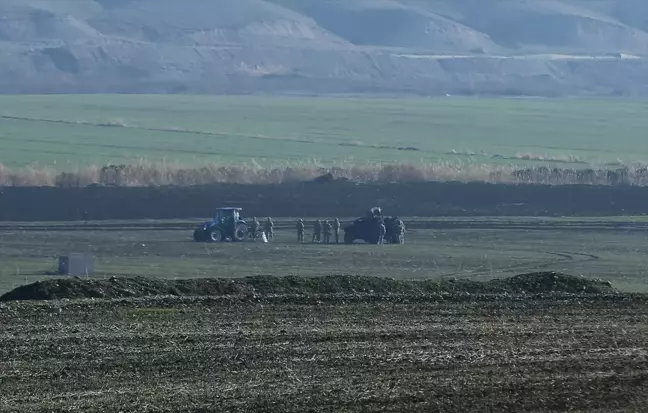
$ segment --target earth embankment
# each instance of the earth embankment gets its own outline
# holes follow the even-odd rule
[[[170,219],[211,216],[215,207],[236,206],[244,208],[244,215],[283,217],[300,216],[357,216],[373,205],[381,206],[387,214],[396,214],[404,216],[501,216],[505,215],[528,216],[587,216],[638,215],[645,214],[648,208],[648,188],[632,186],[548,185],[513,185],[480,183],[434,182],[399,184],[357,184],[350,182],[333,182],[329,183],[303,183],[268,185],[250,185],[228,184],[188,187],[151,187],[145,188],[99,187],[74,188],[18,187],[5,188],[0,197],[0,221],[53,221],[135,219]]]
[[[590,279],[550,271],[516,275],[510,278],[492,280],[484,282],[466,280],[422,281],[397,280],[389,278],[365,276],[334,276],[312,277],[289,276],[285,277],[258,276],[235,279],[206,278],[202,279],[171,280],[143,277],[112,277],[106,280],[99,280],[76,278],[51,279],[22,286],[0,296],[0,301],[45,300],[93,298],[129,298],[165,295],[176,296],[212,296],[245,295],[252,298],[259,294],[352,294],[356,293],[383,294],[437,294],[464,295],[476,294],[577,293],[598,294],[615,292],[610,283],[605,281]]]

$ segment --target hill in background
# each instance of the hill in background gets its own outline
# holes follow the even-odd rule
[[[386,93],[555,95],[576,94],[648,94],[648,2],[641,0],[300,0],[116,0],[3,0],[0,4],[0,93],[89,92],[278,92],[343,93],[382,92]]]

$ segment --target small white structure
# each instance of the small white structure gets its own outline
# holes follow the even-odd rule
[[[58,273],[61,275],[68,275],[79,276],[94,274],[94,258],[92,255],[80,253],[73,253],[66,256],[60,256],[58,263]]]

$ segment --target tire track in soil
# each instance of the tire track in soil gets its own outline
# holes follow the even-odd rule
[[[566,263],[579,263],[591,261],[597,261],[601,259],[600,256],[578,252],[571,252],[564,251],[560,252],[544,252],[542,253],[559,257],[554,259],[529,262],[511,265],[500,269],[493,269],[474,271],[466,274],[466,271],[460,272],[443,273],[439,277],[444,277],[467,278],[500,274],[513,271],[518,272],[532,272],[542,270],[557,264]],[[574,256],[582,257],[580,259]]]

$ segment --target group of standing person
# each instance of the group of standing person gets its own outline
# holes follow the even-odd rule
[[[312,241],[314,243],[320,243],[331,244],[333,239],[336,244],[341,240],[339,238],[341,225],[339,219],[335,218],[331,223],[329,220],[316,220],[314,225]],[[303,243],[305,242],[305,226],[303,219],[299,219],[297,225],[297,238],[298,242]]]
[[[335,218],[332,222],[319,220],[315,221],[312,243],[331,243],[334,238],[334,243],[339,243],[339,238],[341,225],[339,219]],[[271,217],[267,217],[266,221],[261,225],[257,218],[253,217],[249,227],[249,238],[253,240],[257,240],[260,233],[264,235],[267,241],[274,240],[274,223]],[[305,225],[302,218],[298,220],[297,227],[298,242],[303,243],[305,234]]]
[[[313,243],[321,243],[328,244],[333,243],[338,244],[340,241],[340,233],[341,225],[339,219],[336,218],[332,220],[316,220],[314,224],[312,240]],[[266,221],[261,225],[255,216],[253,218],[249,228],[249,236],[252,240],[256,240],[261,232],[265,237],[268,242],[274,239],[274,223],[271,217],[267,217]],[[395,240],[391,242],[396,242],[400,244],[404,243],[405,226],[401,220],[397,217],[393,217],[390,223],[394,228]],[[300,244],[305,242],[305,225],[303,219],[300,218],[297,223],[297,240]],[[379,244],[385,243],[386,229],[385,224],[381,222],[380,227],[380,231]]]
[[[271,241],[274,237],[274,223],[270,216],[269,218],[268,216],[262,227],[256,217],[253,217],[252,221],[249,228],[249,237],[253,240],[257,240],[260,231],[264,235],[267,241]]]

